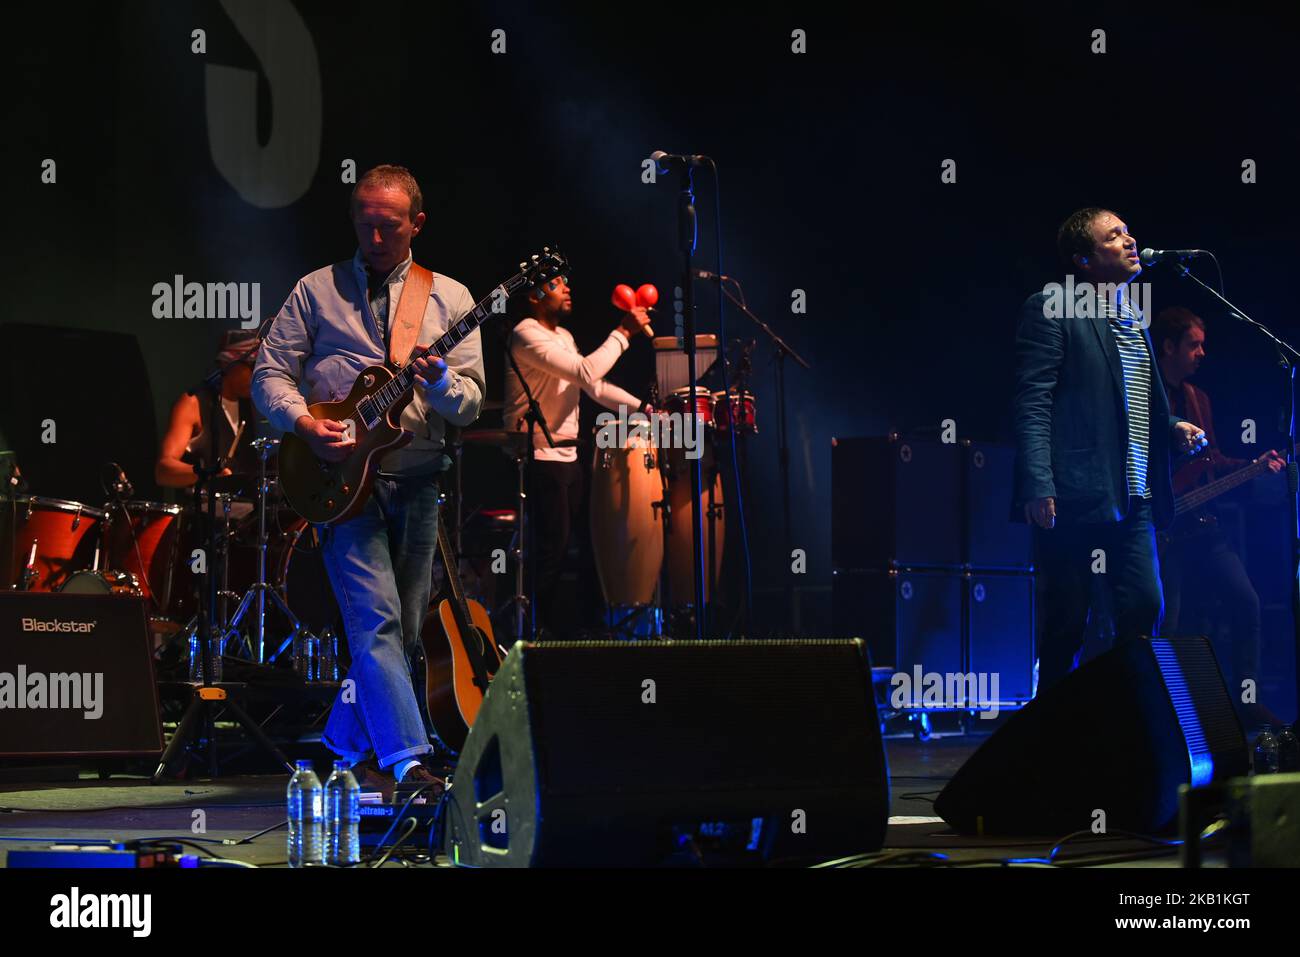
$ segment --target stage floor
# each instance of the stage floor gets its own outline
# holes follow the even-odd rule
[[[284,822],[284,775],[255,775],[150,785],[146,779],[119,775],[106,780],[83,775],[79,780],[54,783],[0,782],[0,859],[13,849],[42,847],[57,841],[124,840],[151,838],[241,841]],[[1025,862],[1043,858],[1064,835],[1045,835],[1041,840],[977,838],[958,836],[933,814],[932,800],[985,737],[977,735],[951,735],[919,741],[907,736],[885,739],[891,775],[891,820],[883,853],[875,858],[876,866],[970,866],[1012,859]],[[1145,856],[1160,849],[1146,842],[1091,836],[1068,843],[1055,860],[1068,866],[1179,867],[1176,848],[1159,857]],[[286,866],[285,833],[282,826],[240,845],[205,843],[213,854],[261,866]],[[1204,866],[1224,867],[1223,856],[1207,846]],[[196,820],[202,820],[205,833],[194,831]],[[1140,854],[1139,859],[1117,860],[1113,858]],[[391,860],[387,868],[404,866]]]

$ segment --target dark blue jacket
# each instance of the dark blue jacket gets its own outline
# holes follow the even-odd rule
[[[1121,521],[1129,508],[1126,467],[1128,428],[1121,360],[1113,333],[1104,317],[1047,317],[1044,312],[1046,293],[1031,295],[1022,306],[1015,344],[1016,389],[1015,406],[1017,450],[1012,518],[1024,519],[1024,503],[1040,498],[1055,497],[1057,522],[1072,524]],[[1158,364],[1153,359],[1148,483],[1152,492],[1152,515],[1156,528],[1166,527],[1173,518],[1173,495],[1169,468],[1171,441],[1175,424],[1183,420],[1171,415]],[[1150,335],[1142,330],[1149,354],[1154,357]]]

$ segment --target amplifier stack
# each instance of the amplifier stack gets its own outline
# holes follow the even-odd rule
[[[1014,451],[1011,447],[971,441],[947,443],[931,437],[906,437],[894,432],[886,436],[832,439],[832,603],[835,634],[861,637],[868,643],[873,663],[909,675],[996,674],[998,709],[1022,708],[1034,692],[1035,631],[1034,580],[1030,533],[1026,525],[1008,520]],[[923,711],[965,710],[969,702],[946,700],[939,706],[927,704]]]

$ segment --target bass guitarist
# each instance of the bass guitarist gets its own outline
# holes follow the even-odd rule
[[[401,427],[415,434],[409,445],[384,453],[372,493],[356,518],[322,528],[323,559],[343,617],[352,661],[351,684],[335,701],[322,739],[328,748],[356,764],[361,788],[390,792],[394,785],[444,785],[420,759],[432,749],[413,686],[409,656],[419,647],[421,625],[428,607],[432,566],[437,547],[438,479],[450,461],[442,452],[446,422],[462,428],[478,418],[485,389],[480,333],[477,328],[444,357],[416,359],[416,395],[401,413]],[[253,399],[275,428],[304,438],[318,458],[333,463],[347,458],[356,441],[346,423],[312,418],[307,404],[345,399],[357,376],[368,366],[402,364],[417,343],[397,344],[413,311],[401,309],[404,289],[430,282],[429,274],[413,263],[410,248],[426,221],[420,188],[408,169],[384,164],[366,172],[357,182],[351,197],[351,217],[359,248],[352,259],[319,269],[299,281],[276,317],[261,350],[253,378]],[[419,345],[432,343],[473,309],[475,302],[464,284],[434,272],[415,338]]]
[[[1219,595],[1231,616],[1231,692],[1248,727],[1278,720],[1258,702],[1242,704],[1243,682],[1250,681],[1258,688],[1261,625],[1259,600],[1239,555],[1216,525],[1211,506],[1180,515],[1163,538],[1161,566],[1166,608],[1163,630],[1166,634],[1190,633],[1183,595]],[[1187,379],[1198,371],[1205,356],[1205,324],[1202,318],[1182,307],[1169,307],[1157,314],[1151,332],[1172,413],[1203,428],[1209,444],[1205,452],[1177,470],[1172,477],[1175,496],[1180,498],[1197,487],[1249,466],[1250,462],[1225,455],[1217,442],[1209,396]],[[1277,451],[1271,450],[1263,455],[1270,473],[1280,472],[1286,464]]]

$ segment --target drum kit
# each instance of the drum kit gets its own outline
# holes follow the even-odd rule
[[[132,596],[144,600],[155,643],[197,633],[196,598],[201,560],[219,580],[213,634],[221,636],[222,653],[274,664],[288,649],[300,650],[305,639],[335,646],[342,634],[339,611],[327,578],[316,533],[282,501],[274,474],[267,468],[280,442],[262,437],[251,443],[259,458],[258,474],[222,476],[212,482],[217,524],[217,553],[208,556],[202,518],[193,506],[135,499],[124,475],[104,486],[109,499],[100,507],[37,495],[13,494],[0,499],[0,588],[29,591]],[[268,604],[278,613],[277,622],[285,626],[286,636],[276,648],[267,644]],[[203,494],[201,508],[207,512],[207,493]]]

